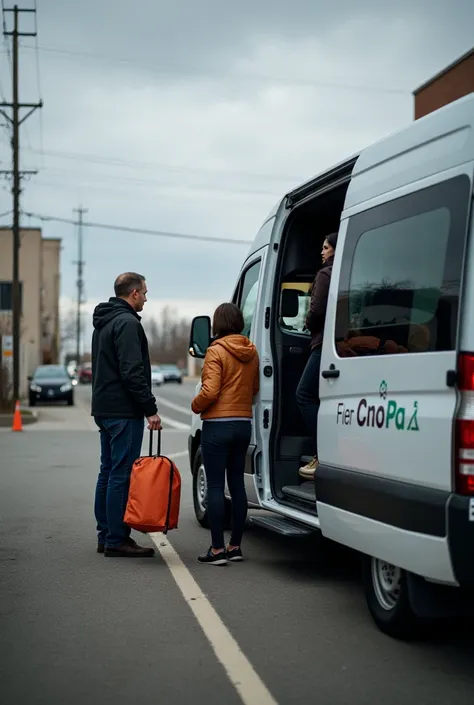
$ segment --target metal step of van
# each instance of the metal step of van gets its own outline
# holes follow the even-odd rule
[[[308,536],[315,533],[315,529],[293,521],[289,519],[275,515],[276,516],[254,516],[250,517],[251,523],[287,537],[299,537]]]
[[[309,504],[314,508],[316,504],[315,486],[313,482],[310,481],[302,483],[301,485],[284,486],[281,490],[284,496],[290,499],[295,500]]]

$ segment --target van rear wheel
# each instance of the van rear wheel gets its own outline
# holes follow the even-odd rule
[[[391,637],[404,640],[413,639],[422,635],[424,623],[412,610],[409,596],[406,572],[399,568],[385,561],[369,556],[363,556],[363,580],[367,604],[372,617],[380,630]]]
[[[209,528],[209,520],[207,508],[207,484],[204,466],[202,456],[201,447],[199,447],[194,458],[193,469],[193,500],[195,515],[198,522],[203,528]],[[230,528],[231,520],[232,506],[230,501],[225,497],[225,521],[224,528]]]

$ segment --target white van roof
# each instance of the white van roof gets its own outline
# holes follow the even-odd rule
[[[345,204],[346,210],[368,200],[401,187],[474,160],[474,94],[470,94],[441,108],[414,122],[405,128],[362,150],[360,156],[355,165]]]

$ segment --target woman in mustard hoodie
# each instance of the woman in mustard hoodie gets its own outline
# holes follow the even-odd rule
[[[223,303],[215,310],[213,321],[213,331],[214,339],[207,351],[201,377],[202,385],[199,393],[192,402],[193,413],[200,414],[203,421],[201,444],[207,483],[207,504],[212,541],[212,545],[206,553],[198,558],[199,562],[214,565],[223,565],[230,561],[243,561],[240,547],[247,514],[247,499],[244,481],[246,455],[251,437],[252,402],[259,389],[259,363],[257,350],[247,337],[243,336],[244,321],[241,310],[233,303]],[[228,546],[224,541],[225,495],[225,479],[226,469],[228,486],[232,501],[232,534]]]

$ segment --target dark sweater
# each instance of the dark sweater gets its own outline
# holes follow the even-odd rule
[[[310,293],[311,295],[310,307],[306,319],[306,327],[311,333],[311,349],[313,350],[317,347],[322,345],[323,340],[325,319],[334,257],[330,257],[317,273],[312,285]]]
[[[151,370],[147,339],[141,324],[141,318],[125,300],[113,297],[96,307],[93,315],[92,360],[92,415],[99,417],[122,418],[142,418],[151,416],[157,413],[157,407],[151,384]]]

